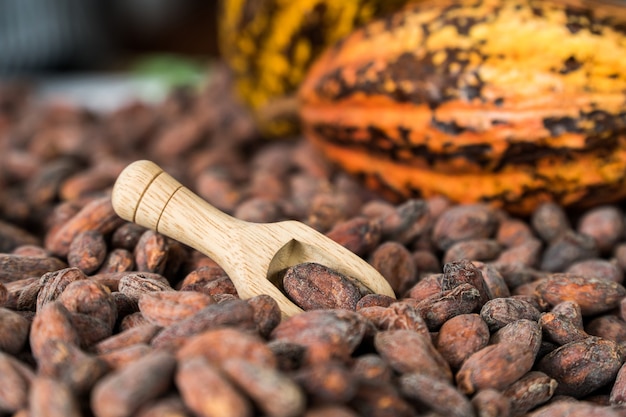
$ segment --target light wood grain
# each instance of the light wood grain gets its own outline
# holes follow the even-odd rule
[[[232,217],[220,211],[190,191],[152,162],[141,160],[131,164],[121,173],[114,186],[112,196],[113,207],[120,217],[159,232],[198,250],[219,264],[232,280],[241,298],[245,299],[261,294],[270,295],[276,300],[284,316],[290,316],[303,311],[287,298],[272,281],[276,281],[278,272],[290,266],[305,262],[315,262],[357,279],[374,292],[394,297],[394,293],[387,281],[368,263],[331,239],[300,222],[292,221],[265,224],[246,222]]]

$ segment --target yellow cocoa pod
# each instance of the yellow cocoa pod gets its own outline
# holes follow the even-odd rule
[[[561,204],[586,206],[626,198],[626,17],[626,7],[601,1],[549,0],[428,0],[411,5],[386,18],[371,22],[331,46],[311,68],[299,92],[301,120],[305,134],[320,147],[328,157],[377,188],[402,198],[442,194],[457,202],[492,202],[513,212],[528,213],[542,201],[552,200]]]
[[[294,133],[298,127],[295,93],[311,64],[324,49],[362,24],[401,8],[408,0],[353,0],[349,1],[319,0],[220,0],[219,25],[219,43],[222,56],[233,71],[236,90],[241,99],[252,109],[257,117],[261,131],[269,136],[282,136]]]

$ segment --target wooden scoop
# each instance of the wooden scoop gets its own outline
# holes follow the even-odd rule
[[[358,280],[374,292],[394,297],[393,291],[384,277],[365,261],[344,247],[304,224],[296,221],[286,221],[268,224],[252,223],[234,218],[220,211],[183,186],[154,163],[142,160],[131,164],[121,173],[114,186],[112,196],[113,208],[120,217],[168,236],[198,250],[219,264],[232,280],[241,298],[245,299],[261,294],[270,295],[276,300],[284,316],[291,316],[302,311],[279,290],[279,272],[291,266],[306,262],[318,263]]]

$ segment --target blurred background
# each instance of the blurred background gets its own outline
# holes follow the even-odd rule
[[[174,85],[200,83],[210,69],[211,63],[218,53],[216,35],[216,0],[1,0],[0,5],[0,83],[24,81],[37,86],[41,98],[63,97],[77,101],[96,110],[104,110],[119,105],[128,95],[138,95],[148,100],[159,100],[166,90]]]

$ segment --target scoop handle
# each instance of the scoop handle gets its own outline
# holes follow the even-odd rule
[[[211,205],[189,190],[151,161],[139,160],[128,165],[120,174],[113,188],[112,195],[112,204],[116,213],[122,218],[163,234],[201,251],[219,264],[228,260],[223,258],[229,254],[231,245],[227,237],[244,222],[224,213]],[[210,240],[210,246],[204,243]]]

